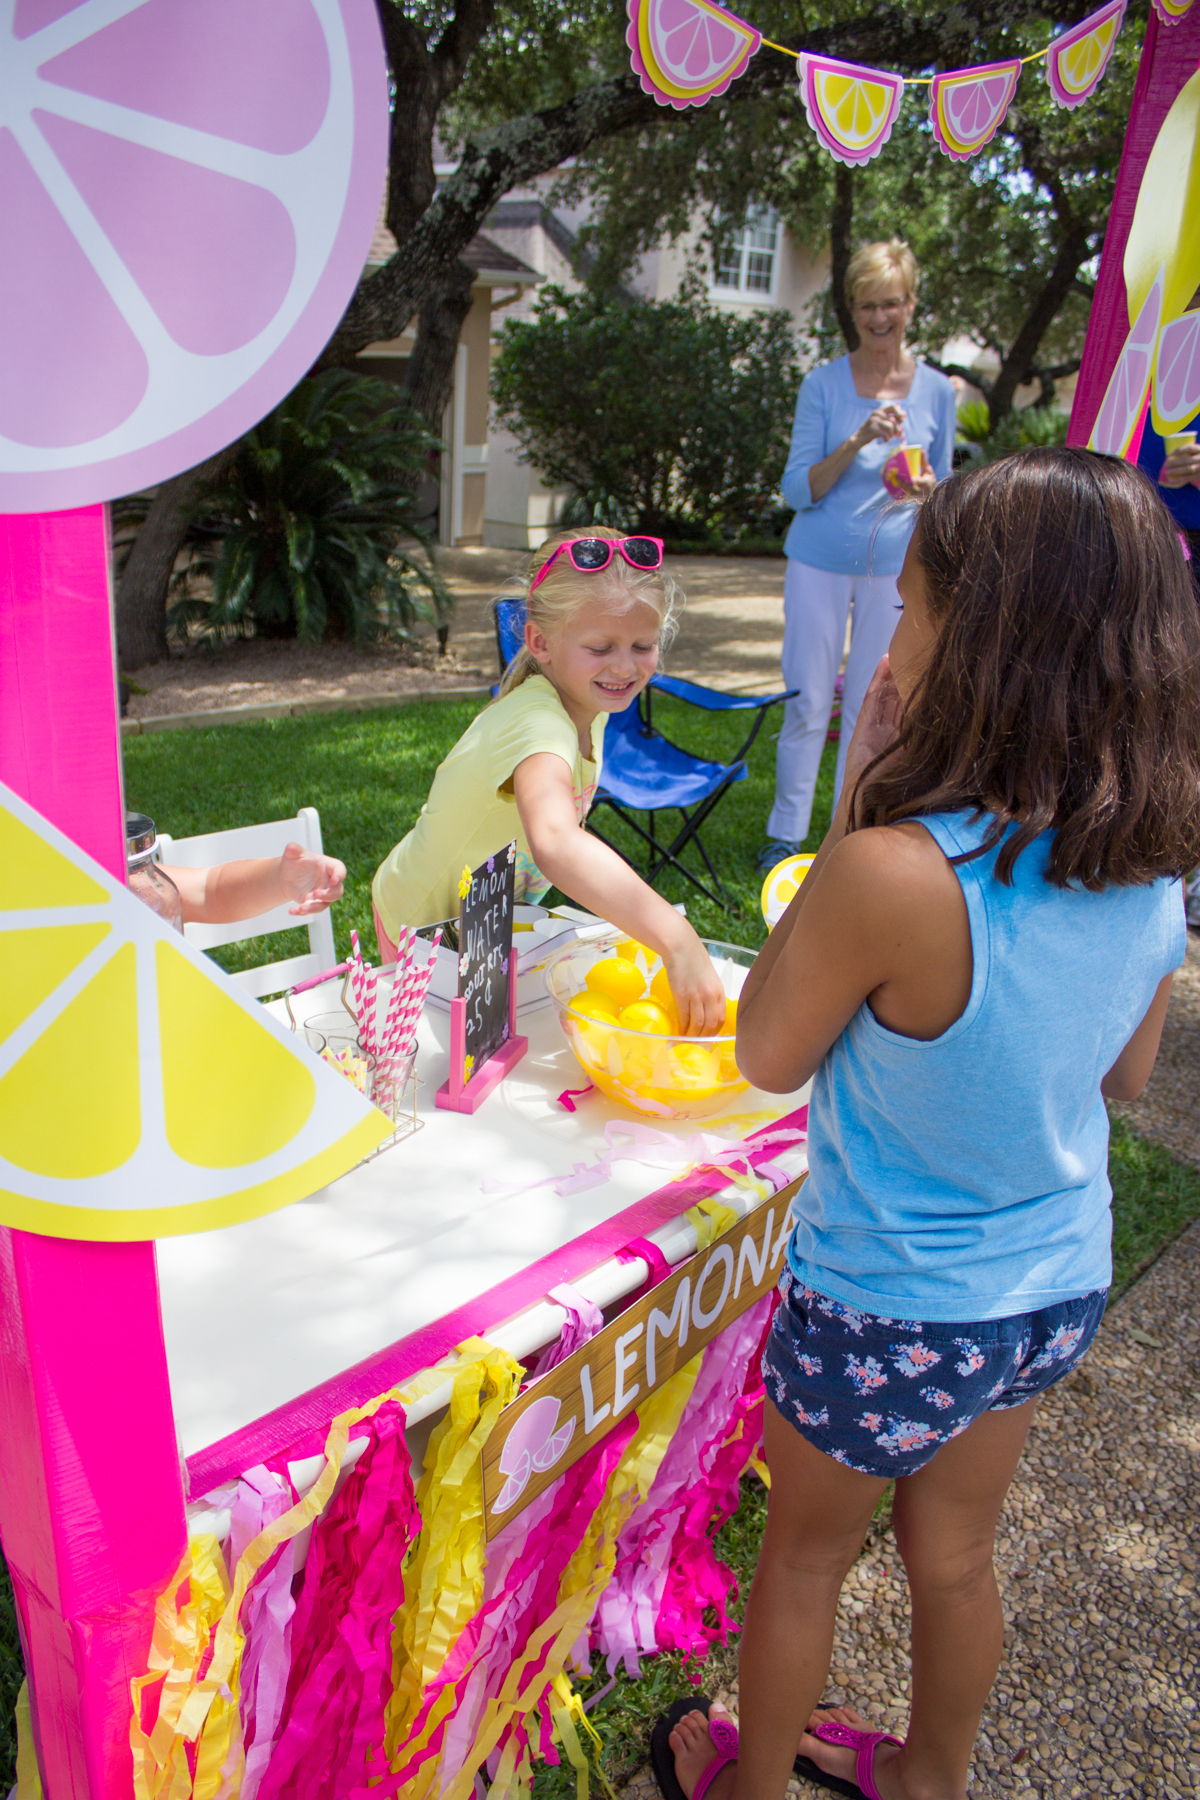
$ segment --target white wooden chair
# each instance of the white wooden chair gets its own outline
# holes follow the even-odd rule
[[[310,948],[309,953],[234,974],[231,978],[254,998],[281,991],[337,965],[331,916],[328,910],[302,921],[294,918],[285,904],[255,918],[224,924],[187,923],[185,937],[201,951],[307,925]],[[315,808],[304,807],[292,818],[176,840],[162,833],[158,839],[164,864],[196,869],[234,860],[280,856],[288,842],[297,842],[317,854],[323,851],[319,815]]]

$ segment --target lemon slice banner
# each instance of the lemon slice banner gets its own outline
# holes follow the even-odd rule
[[[877,156],[890,137],[900,107],[905,83],[900,76],[803,52],[798,59],[798,79],[808,122],[834,159],[850,166],[861,165]]]
[[[0,1223],[44,1235],[91,1240],[139,1240],[229,1225],[304,1198],[351,1168],[392,1133],[391,1122],[105,871],[7,788],[0,784]]]
[[[1126,458],[1136,455],[1136,446],[1140,444],[1162,315],[1164,271],[1162,267],[1144,300],[1115,365],[1095,420],[1088,448]]]
[[[654,95],[658,103],[680,110],[724,93],[734,79],[743,73],[762,42],[761,34],[744,20],[707,0],[626,0],[630,23],[625,33],[634,72],[638,74],[643,91]]]
[[[1126,9],[1127,0],[1108,0],[1108,3],[1054,40],[1049,49],[1046,60],[1046,77],[1054,99],[1061,108],[1074,109],[1091,96],[1103,78],[1116,43]]]
[[[957,70],[935,75],[931,85],[930,117],[938,147],[953,160],[966,160],[974,155],[989,141],[1002,123],[1017,87],[1022,67],[1019,58],[966,70]]]

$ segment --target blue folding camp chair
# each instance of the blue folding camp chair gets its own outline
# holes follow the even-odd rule
[[[592,810],[607,804],[648,846],[648,879],[652,885],[667,865],[675,868],[717,905],[727,908],[730,900],[698,832],[725,794],[748,775],[746,759],[769,708],[795,696],[799,689],[765,696],[733,695],[657,672],[639,699],[611,717],[606,730],[602,779]],[[754,711],[754,724],[738,752],[727,764],[696,757],[664,737],[652,724],[652,693],[665,693],[709,712]],[[502,673],[524,643],[525,603],[519,599],[499,598],[493,602],[498,655]],[[668,844],[655,836],[655,813],[679,809],[682,827]],[[679,859],[686,845],[693,842],[713,883],[711,888]],[[633,811],[648,814],[647,828],[630,816]],[[589,829],[604,842],[611,844],[590,820]]]

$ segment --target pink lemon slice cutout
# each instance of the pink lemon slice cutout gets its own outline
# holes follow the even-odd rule
[[[1154,10],[1162,22],[1169,26],[1175,25],[1185,16],[1194,0],[1152,0]]]
[[[798,59],[798,78],[808,122],[832,157],[848,166],[862,165],[878,155],[891,134],[903,98],[904,82],[901,76],[802,52]]]
[[[1128,459],[1136,455],[1135,440],[1139,443],[1153,369],[1161,319],[1165,271],[1161,269],[1134,322],[1112,373],[1097,415],[1088,448]]]
[[[1017,87],[1022,65],[1018,58],[971,69],[952,71],[934,76],[932,83],[930,113],[935,138],[940,149],[953,160],[966,160],[975,155],[991,138],[1002,123]]]
[[[1046,75],[1054,99],[1061,108],[1074,109],[1091,96],[1104,76],[1123,21],[1127,0],[1111,0],[1106,4],[1052,42],[1047,54]]]
[[[256,423],[302,379],[336,328],[364,268],[386,170],[388,115],[386,68],[374,0],[106,0],[104,5],[21,0],[0,25],[6,99],[0,156],[0,511],[39,511],[81,506],[153,485],[207,458]]]
[[[1192,311],[1164,326],[1160,335],[1155,361],[1152,412],[1155,428],[1163,435],[1188,427],[1200,411],[1200,311]]]
[[[630,23],[626,33],[633,68],[645,92],[653,94],[659,104],[682,110],[725,92],[732,81],[743,73],[761,44],[761,34],[747,22],[706,0],[627,0]]]

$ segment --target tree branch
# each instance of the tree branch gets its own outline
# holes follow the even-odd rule
[[[851,312],[845,286],[846,271],[852,254],[854,175],[852,167],[838,162],[835,173],[835,196],[831,219],[831,285],[834,310],[848,350],[852,352],[858,347],[859,338]]]
[[[370,342],[397,336],[432,295],[504,192],[581,155],[599,140],[633,129],[652,130],[664,124],[663,110],[631,74],[589,86],[558,107],[510,120],[481,132],[464,145],[458,168],[416,217],[416,201],[432,180],[432,161],[407,175],[408,196],[401,198],[393,187],[387,218],[398,244],[397,253],[385,267],[361,283],[319,365],[347,364]],[[805,34],[788,47],[859,62],[882,62],[910,72],[968,62],[978,37],[1044,15],[1039,0],[979,0],[969,14],[958,4],[921,20],[897,6],[879,5],[870,13]],[[411,140],[425,135],[424,76],[421,53],[430,54],[410,25],[405,32],[391,23],[392,0],[380,0],[390,55],[395,41],[397,84],[404,97],[393,119],[393,155],[405,149],[409,166],[418,160],[396,141],[398,131]],[[709,104],[726,108],[788,88],[795,78],[794,63],[774,52],[762,51],[722,100]],[[458,0],[454,24],[445,35],[475,29],[491,0]],[[1061,16],[1068,25],[1085,16],[1090,0],[1066,0]],[[420,132],[411,111],[407,77],[416,77]]]

